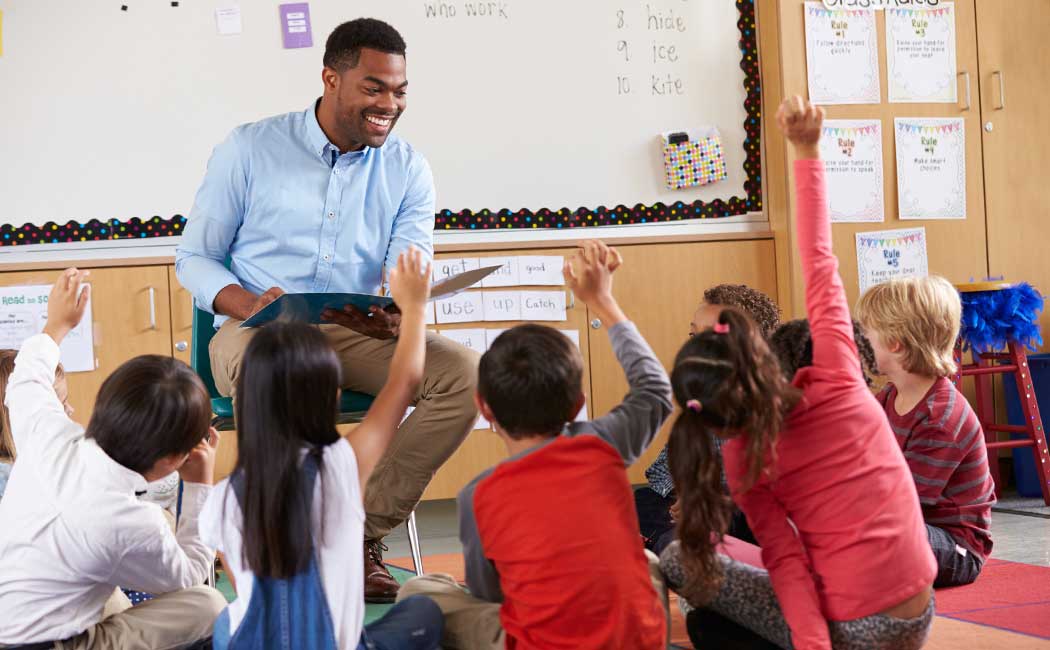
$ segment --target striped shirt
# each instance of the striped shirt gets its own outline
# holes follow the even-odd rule
[[[991,553],[992,541],[990,533],[991,509],[996,500],[993,480],[990,474],[982,427],[967,400],[946,378],[939,378],[920,402],[909,413],[898,414],[894,406],[897,395],[896,387],[889,383],[880,393],[878,399],[883,406],[912,473],[926,523],[946,530],[958,544],[984,560]]]

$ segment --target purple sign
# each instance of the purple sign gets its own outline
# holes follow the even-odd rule
[[[279,7],[281,20],[283,43],[284,49],[312,47],[312,35],[308,2],[281,4]]]

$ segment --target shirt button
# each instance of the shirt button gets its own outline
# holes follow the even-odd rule
[[[325,261],[328,261],[330,256],[327,254],[326,253],[323,257],[324,262]]]
[[[335,217],[334,212],[330,212],[328,215],[329,219],[334,219]]]

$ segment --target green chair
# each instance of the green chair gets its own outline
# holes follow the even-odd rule
[[[213,314],[201,309],[194,304],[191,335],[192,335],[190,365],[199,376],[209,392],[214,417],[212,423],[216,429],[226,431],[235,429],[232,398],[221,396],[216,388],[210,362],[209,343],[215,333]],[[341,394],[340,414],[337,421],[342,424],[360,422],[367,412],[374,400],[374,396],[344,389]],[[406,521],[410,553],[416,574],[423,574],[423,569],[419,540],[414,510]],[[181,511],[181,481],[177,511]],[[216,584],[213,576],[212,585]]]
[[[194,305],[192,324],[192,336],[190,365],[196,371],[209,391],[214,418],[213,425],[219,430],[234,430],[234,413],[232,399],[220,395],[216,388],[211,368],[209,352],[209,344],[215,332],[214,325],[214,315]],[[374,400],[374,396],[345,389],[342,393],[339,423],[352,423],[361,421]]]

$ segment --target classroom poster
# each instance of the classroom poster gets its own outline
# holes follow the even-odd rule
[[[831,222],[884,222],[883,158],[881,124],[880,120],[824,120],[820,145],[821,155],[825,163]]]
[[[943,103],[957,103],[956,33],[954,3],[944,3],[935,8],[906,8],[886,9],[886,23],[888,98],[890,102]]]
[[[861,295],[870,287],[894,278],[911,277],[923,277],[928,275],[928,265],[925,229],[919,228],[856,233],[856,241],[859,284]]]
[[[965,129],[963,118],[895,118],[895,126],[899,211],[899,219],[966,219]]]
[[[881,91],[875,14],[871,11],[855,10],[827,10],[818,2],[807,2],[805,8],[805,23],[809,100],[816,104],[878,104],[881,100]]]
[[[52,285],[0,286],[0,349],[19,349],[25,339],[42,332],[47,319],[47,304]],[[86,372],[95,370],[91,302],[89,298],[85,313],[79,325],[68,334],[60,346],[60,360],[66,372]]]

